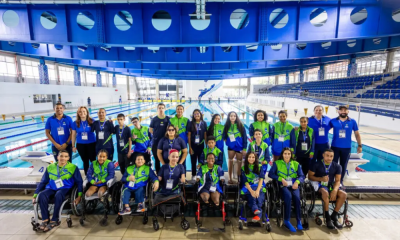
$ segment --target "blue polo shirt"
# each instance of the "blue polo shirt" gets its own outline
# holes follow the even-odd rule
[[[157,116],[152,119],[150,124],[150,128],[153,128],[153,144],[157,144],[155,145],[158,146],[158,142],[163,138],[166,132],[169,122],[170,118],[167,116],[166,116],[163,118],[162,119]]]
[[[182,174],[185,174],[185,170],[183,165],[179,164],[175,166],[176,167],[170,169],[170,168],[169,164],[166,164],[161,167],[157,175],[163,179],[160,182],[160,191],[159,189],[158,193],[169,195],[172,195],[174,191],[172,190],[173,189],[177,188],[177,186],[180,181]],[[172,179],[173,181],[173,186],[172,189],[168,189],[166,189],[168,179]]]
[[[341,175],[342,169],[342,167],[337,163],[333,161],[331,162],[330,166],[324,164],[323,160],[321,160],[311,165],[310,171],[314,172],[315,173],[315,177],[323,177],[327,175],[328,175],[329,179],[329,183],[334,183],[335,181],[335,176],[337,175]]]
[[[115,129],[113,123],[107,120],[104,121],[106,122],[101,122],[98,120],[93,123],[92,128],[92,132],[93,130],[96,134],[96,148],[99,149],[107,149],[114,148],[112,134],[114,134]],[[100,131],[104,132],[104,139],[99,139],[99,133]]]
[[[180,161],[181,159],[181,152],[183,149],[187,149],[187,145],[184,140],[180,137],[174,138],[176,139],[170,140],[169,138],[163,137],[159,142],[157,148],[158,150],[162,150],[163,159],[164,161],[169,162],[168,157],[170,149],[175,149],[179,151],[180,153]]]
[[[319,120],[313,116],[309,118],[308,119],[308,126],[314,130],[315,142],[315,144],[325,144],[329,142],[329,131],[331,128],[329,122],[330,124],[331,119],[327,116],[321,116],[323,117]],[[324,136],[320,136],[319,134],[319,130],[321,127],[323,128],[325,133]]]
[[[117,152],[127,154],[129,149],[129,142],[132,135],[131,134],[131,129],[127,126],[126,126],[122,129],[121,130],[119,125],[117,125],[116,127],[115,125],[114,131],[116,135],[117,145]],[[120,146],[120,139],[123,139],[124,143],[124,147]]]
[[[96,140],[94,132],[92,132],[92,130],[87,121],[81,121],[80,124],[79,128],[77,127],[77,123],[75,120],[72,125],[72,130],[75,130],[76,132],[76,142],[80,144],[86,144],[96,142]],[[83,133],[87,134],[87,140],[83,140],[82,137]]]
[[[192,133],[191,134],[191,138],[190,140],[192,145],[196,144],[195,141],[196,134],[197,136],[198,134],[200,139],[198,144],[196,145],[204,144],[204,134],[207,130],[207,123],[204,121],[199,122],[201,123],[197,123],[194,121],[195,127],[193,130],[192,126],[193,123],[191,121],[189,126],[188,124],[188,132]]]
[[[48,118],[46,122],[45,128],[46,130],[50,130],[50,134],[56,143],[60,144],[61,145],[65,143],[68,139],[70,135],[70,131],[72,124],[72,118],[64,114],[60,120],[57,119],[55,113],[54,115]],[[64,131],[64,135],[58,135],[58,127],[62,127]],[[70,144],[70,143],[71,142],[67,143]]]
[[[333,137],[331,146],[333,147],[344,148],[351,148],[351,136],[353,131],[359,131],[358,126],[355,120],[348,117],[349,118],[345,121],[343,122],[338,118],[331,119],[330,124],[331,128],[333,128]],[[346,135],[344,139],[339,137],[339,133],[341,129],[345,130]]]

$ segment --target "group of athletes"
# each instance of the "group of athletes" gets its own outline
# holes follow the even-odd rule
[[[345,105],[338,108],[339,117],[331,119],[323,114],[323,106],[315,106],[313,117],[300,117],[300,127],[295,127],[287,121],[287,111],[278,112],[279,121],[274,124],[269,123],[267,112],[258,109],[254,115],[254,122],[249,125],[249,139],[244,126],[236,112],[228,112],[225,124],[221,124],[221,115],[213,114],[210,125],[204,121],[202,112],[198,109],[193,110],[190,120],[184,116],[184,105],[176,105],[176,115],[171,118],[165,115],[166,106],[160,102],[157,107],[157,115],[151,119],[150,127],[142,126],[139,117],[131,117],[132,130],[126,123],[124,114],[118,114],[116,127],[111,119],[107,119],[106,110],[102,108],[98,110],[98,120],[94,121],[90,116],[87,107],[80,107],[77,112],[76,121],[64,114],[64,105],[56,104],[55,114],[46,121],[46,135],[53,144],[52,148],[56,163],[48,165],[32,201],[40,205],[43,221],[39,229],[47,232],[59,224],[58,209],[72,187],[77,184],[79,192],[75,204],[79,203],[83,194],[87,197],[97,193],[101,197],[107,189],[106,182],[115,177],[115,167],[113,162],[115,150],[112,135],[116,135],[116,151],[124,188],[122,194],[123,208],[118,214],[125,215],[133,213],[129,203],[131,197],[134,197],[138,212],[145,211],[144,202],[145,186],[151,181],[156,195],[155,200],[162,201],[165,197],[178,194],[178,184],[186,182],[186,155],[190,153],[192,180],[198,182],[200,198],[206,203],[212,203],[218,206],[222,190],[220,183],[225,181],[223,168],[225,145],[228,152],[228,184],[234,184],[233,178],[234,160],[238,166],[237,174],[241,189],[241,194],[247,198],[249,206],[254,214],[253,222],[260,221],[261,209],[264,199],[266,173],[272,179],[279,182],[285,207],[284,224],[290,231],[303,230],[300,218],[300,199],[299,186],[306,178],[316,183],[315,190],[319,192],[324,202],[324,213],[327,227],[331,229],[343,227],[338,220],[338,212],[346,199],[343,182],[351,150],[351,137],[353,130],[358,144],[357,153],[362,151],[361,139],[356,121],[348,117],[348,109]],[[82,177],[77,166],[71,163],[72,152],[78,152],[83,162],[85,175],[90,184],[85,193],[82,184]],[[297,222],[296,229],[290,222],[292,200],[294,204]],[[55,198],[55,207],[52,219],[49,218],[48,205],[51,198]],[[329,201],[336,201],[336,207],[330,215],[329,211]],[[329,131],[333,128],[333,142],[329,143]],[[155,172],[151,167],[151,155],[153,156]]]

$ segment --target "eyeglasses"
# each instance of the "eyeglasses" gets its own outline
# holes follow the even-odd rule
[[[169,132],[175,131],[175,129],[168,129],[168,133]]]
[[[195,113],[194,116],[200,116],[200,114],[199,113]]]
[[[134,124],[138,123],[138,121],[132,121],[133,125]]]

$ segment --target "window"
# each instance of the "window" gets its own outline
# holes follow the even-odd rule
[[[34,94],[33,97],[34,103],[41,103],[52,102],[52,95],[38,94]]]
[[[312,81],[317,81],[318,79],[318,77],[319,67],[315,67],[317,68],[308,69],[307,72],[308,76],[308,80],[309,82]],[[307,79],[304,80],[307,81]]]
[[[127,83],[126,76],[122,75],[116,75],[116,81],[117,85],[126,85]]]
[[[73,70],[74,72],[73,68],[67,67],[65,67],[59,66],[59,77],[60,81],[65,81],[72,82],[74,81]]]
[[[15,76],[16,74],[16,69],[14,59],[13,57],[4,56],[0,56],[0,75],[7,76]]]
[[[341,62],[333,64],[329,64],[325,66],[325,78],[326,80],[331,79],[342,78],[347,77],[347,73],[349,61],[345,61]]]
[[[27,59],[21,59],[21,71],[23,76],[29,78],[39,78],[39,73],[38,68],[39,62],[35,61],[25,60]]]
[[[96,77],[97,73],[98,72],[90,71],[86,71],[86,79],[88,86],[92,86],[94,83],[96,86],[97,81]]]
[[[371,56],[360,58],[359,57],[356,61],[357,65],[357,74],[360,75],[367,75],[383,73],[386,68],[386,64],[387,54],[376,54]],[[398,71],[398,70],[399,69],[395,70]]]

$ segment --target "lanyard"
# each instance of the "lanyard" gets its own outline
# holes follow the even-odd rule
[[[100,121],[99,123],[101,131],[103,131],[106,121],[106,119],[101,126]]]
[[[208,147],[207,150],[207,156],[208,154],[210,149]],[[213,152],[215,148],[215,146],[211,151],[212,154]]]
[[[169,143],[169,146],[171,150],[173,146],[175,141],[175,137],[173,140],[168,139]]]
[[[210,169],[209,170],[211,182],[213,182],[212,175],[214,175],[217,179],[218,177],[219,176],[215,173],[214,173],[213,169],[214,171],[214,167]]]
[[[342,129],[344,129],[344,125],[342,124],[344,124],[349,120],[347,120],[343,122],[340,120],[338,121],[341,123]]]
[[[321,129],[323,126],[323,117],[321,117],[320,121]]]
[[[281,124],[281,134],[284,134],[284,131],[286,123],[287,122]]]
[[[125,126],[124,124],[122,130],[120,127],[119,132],[119,136],[121,140],[123,132],[123,131],[125,127]]]
[[[235,124],[231,125],[230,129],[233,135],[234,132],[234,125]]]
[[[332,162],[330,163],[328,168],[326,168],[326,165],[323,159],[322,161],[325,167],[326,173],[327,175],[329,172],[329,170],[331,166]]]
[[[168,166],[169,166],[170,173],[169,174],[169,179],[171,179],[171,178],[176,167],[176,165],[172,170],[169,164]]]
[[[60,179],[61,178],[60,173],[59,166],[57,166],[57,177]],[[66,166],[66,164],[61,170],[62,173],[63,171]]]
[[[199,124],[196,123],[197,136],[198,134],[199,136],[199,130],[201,123],[202,122],[198,123]]]
[[[133,173],[134,173],[135,179],[136,177],[136,173],[138,169],[136,166],[137,165],[135,165]]]
[[[290,160],[289,163],[286,164],[287,168],[287,177],[289,177],[290,173]]]
[[[86,126],[88,125],[83,124],[87,121],[81,121],[82,126],[83,130],[84,133],[86,130]]]
[[[62,128],[62,124],[64,123],[63,117],[61,120],[59,120],[56,118],[60,128],[61,126]]]
[[[260,146],[257,145],[257,141],[254,146],[255,146],[255,152],[257,152],[259,158],[260,156],[261,150],[260,152],[262,142],[261,141]]]
[[[303,135],[303,142],[306,142],[307,134],[308,134],[308,130],[307,128],[305,132],[301,131]]]

